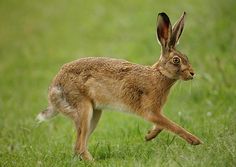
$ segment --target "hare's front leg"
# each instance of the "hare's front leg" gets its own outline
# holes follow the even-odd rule
[[[202,143],[202,141],[195,136],[193,135],[189,132],[177,124],[168,119],[161,114],[159,113],[148,117],[148,120],[156,124],[157,126],[172,132],[178,135],[184,139],[189,143],[193,145],[197,145]]]
[[[75,154],[80,155],[82,159],[87,160],[93,160],[93,158],[89,152],[87,148],[87,143],[90,131],[91,126],[91,122],[93,114],[93,110],[91,102],[87,100],[84,100],[78,104],[77,110],[78,114],[78,118],[75,120],[75,124],[77,132],[77,137],[75,147]]]
[[[148,132],[145,137],[146,141],[149,141],[155,138],[155,137],[164,129],[159,126],[155,125],[154,125],[152,129],[148,131]]]

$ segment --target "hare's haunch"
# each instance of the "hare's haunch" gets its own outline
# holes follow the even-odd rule
[[[157,21],[157,38],[160,43],[162,50],[159,60],[153,66],[147,66],[131,63],[127,61],[109,58],[85,58],[74,61],[64,65],[53,80],[48,93],[49,104],[48,108],[39,114],[37,118],[41,121],[48,119],[54,116],[59,112],[69,117],[74,121],[77,132],[77,137],[75,147],[75,153],[79,155],[84,159],[88,160],[92,160],[92,156],[87,149],[87,142],[90,135],[96,127],[102,112],[102,109],[106,107],[112,107],[116,109],[127,111],[134,113],[153,123],[153,127],[148,133],[144,139],[149,140],[154,138],[163,130],[168,130],[178,135],[191,144],[196,145],[202,143],[198,138],[190,133],[180,126],[166,118],[162,113],[162,109],[167,99],[171,87],[178,79],[185,80],[193,79],[194,73],[187,56],[176,50],[176,46],[183,30],[185,15],[185,11],[178,21],[172,27],[168,16],[164,13],[159,13]]]

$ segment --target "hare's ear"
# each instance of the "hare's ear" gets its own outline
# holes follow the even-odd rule
[[[178,21],[174,24],[172,31],[172,33],[170,41],[170,47],[175,47],[178,43],[180,37],[182,33],[184,26],[184,24],[186,12],[183,12],[182,16],[180,17]]]
[[[169,49],[169,44],[171,36],[172,30],[171,24],[168,16],[164,13],[160,13],[158,14],[157,23],[157,31],[156,33],[159,41],[162,47],[162,52],[164,52]]]

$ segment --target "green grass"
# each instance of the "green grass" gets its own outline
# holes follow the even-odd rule
[[[236,1],[228,0],[170,1],[142,0],[118,1],[103,0],[99,1],[55,0],[48,1],[11,0],[7,1],[0,1],[0,92],[0,166],[126,166],[203,166],[236,166],[236,105],[235,101],[236,93],[236,57],[235,53],[236,39],[236,14],[235,9]],[[75,139],[75,131],[72,123],[67,118],[60,116],[38,126],[34,120],[36,115],[47,106],[47,89],[51,80],[62,64],[81,57],[94,56],[106,56],[126,59],[135,63],[152,64],[158,59],[160,48],[155,40],[156,13],[163,11],[167,12],[173,22],[179,17],[184,9],[187,13],[186,26],[178,48],[188,55],[197,75],[193,81],[185,82],[180,81],[173,88],[164,112],[167,116],[198,136],[205,142],[201,146],[190,146],[177,136],[164,131],[154,140],[150,142],[144,142],[144,135],[152,125],[135,116],[116,112],[104,112],[98,127],[90,139],[89,149],[97,161],[93,163],[87,163],[73,157],[73,146]]]

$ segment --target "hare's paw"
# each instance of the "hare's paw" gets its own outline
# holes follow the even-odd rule
[[[74,157],[76,157],[80,158],[80,160],[90,161],[94,161],[94,159],[91,154],[87,151],[85,151],[81,153],[79,153],[76,151],[74,155]]]
[[[162,130],[160,129],[151,129],[153,130],[149,130],[145,137],[145,140],[148,141],[149,141],[155,138]]]
[[[203,143],[201,140],[194,136],[190,135],[186,137],[187,142],[191,144],[192,145],[198,145]]]

